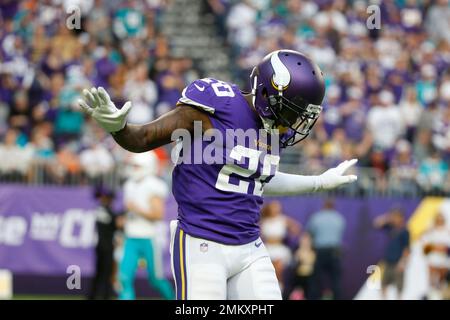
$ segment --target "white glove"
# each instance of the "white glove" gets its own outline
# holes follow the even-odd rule
[[[357,180],[357,175],[343,175],[345,171],[346,171],[357,162],[357,159],[353,159],[351,160],[347,160],[339,164],[337,167],[329,169],[322,174],[318,176],[318,190],[328,190],[333,189],[341,185],[351,183]]]
[[[346,170],[357,162],[357,159],[351,159],[343,162],[336,167],[328,170],[321,175],[307,176],[285,173],[277,171],[274,177],[268,183],[264,185],[264,193],[267,195],[285,195],[300,194],[333,189],[341,185],[347,184],[356,181],[357,177],[354,175],[343,175]]]
[[[126,124],[126,118],[132,106],[130,101],[126,102],[122,108],[118,110],[103,87],[99,87],[98,90],[95,88],[91,88],[91,90],[84,89],[82,93],[84,98],[77,101],[83,111],[94,118],[102,128],[111,133],[113,133],[122,130]]]

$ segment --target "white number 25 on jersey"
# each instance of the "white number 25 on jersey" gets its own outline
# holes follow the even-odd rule
[[[249,192],[250,182],[239,179],[239,184],[230,184],[230,175],[233,174],[246,179],[256,173],[259,161],[262,151],[252,149],[239,145],[233,148],[230,154],[231,158],[239,162],[243,160],[242,158],[248,158],[249,160],[248,169],[239,166],[235,164],[227,164],[223,166],[218,176],[215,187],[220,190],[248,194]],[[259,177],[254,178],[254,187],[253,194],[256,195],[261,196],[263,192],[262,188],[262,184],[267,177],[271,175],[271,167],[273,166],[277,167],[280,159],[279,155],[265,154],[263,161],[262,171]]]

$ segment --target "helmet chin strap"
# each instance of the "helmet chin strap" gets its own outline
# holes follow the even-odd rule
[[[275,121],[271,119],[263,118],[265,117],[260,116],[260,118],[262,121],[264,129],[270,134],[273,135],[280,134],[279,129],[274,127]]]

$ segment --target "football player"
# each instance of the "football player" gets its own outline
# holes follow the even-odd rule
[[[278,145],[283,148],[293,145],[307,137],[319,116],[325,92],[323,75],[320,69],[310,58],[296,51],[280,50],[268,54],[253,70],[250,77],[252,90],[248,93],[241,91],[236,85],[210,78],[196,80],[185,88],[176,107],[156,120],[144,125],[127,124],[126,117],[132,106],[129,101],[119,110],[102,87],[83,91],[84,99],[79,102],[83,110],[92,117],[106,130],[111,133],[117,143],[131,152],[144,152],[172,142],[175,129],[185,129],[195,136],[196,123],[201,122],[203,137],[216,130],[226,139],[229,135],[229,130],[256,131],[256,139],[234,139],[231,145],[215,137],[217,154],[222,154],[223,161],[211,163],[204,162],[192,164],[187,161],[178,161],[173,173],[172,191],[178,204],[178,220],[171,222],[171,252],[177,299],[281,299],[281,294],[273,266],[259,234],[259,219],[263,193],[280,194],[298,194],[331,189],[357,180],[356,175],[344,175],[345,171],[356,163],[356,159],[346,161],[320,175],[310,176],[282,173],[277,170],[280,157]],[[191,159],[199,149],[205,151],[209,147],[208,138],[200,140],[193,138],[187,148],[184,143],[180,153],[184,159]]]
[[[169,192],[166,183],[156,176],[158,161],[153,151],[131,155],[127,168],[128,178],[124,185],[124,201],[127,212],[124,228],[125,239],[122,257],[119,268],[119,279],[122,286],[118,297],[123,300],[131,300],[135,299],[134,281],[139,259],[145,259],[148,279],[150,283],[160,294],[165,299],[173,299],[174,295],[172,285],[163,276],[163,259],[158,239],[161,235],[159,227],[164,216],[165,201]]]

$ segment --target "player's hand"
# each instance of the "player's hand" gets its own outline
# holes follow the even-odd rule
[[[118,109],[111,100],[107,92],[102,86],[98,88],[84,89],[82,93],[84,99],[79,99],[78,103],[83,111],[94,118],[102,128],[111,133],[113,133],[122,130],[126,124],[126,118],[132,106],[130,101],[126,102],[122,108]]]
[[[339,164],[337,167],[329,169],[319,176],[318,175],[319,183],[319,188],[322,190],[329,190],[346,184],[351,183],[357,180],[357,175],[343,175],[347,170],[357,162],[357,159],[353,159],[351,160],[347,160]]]

